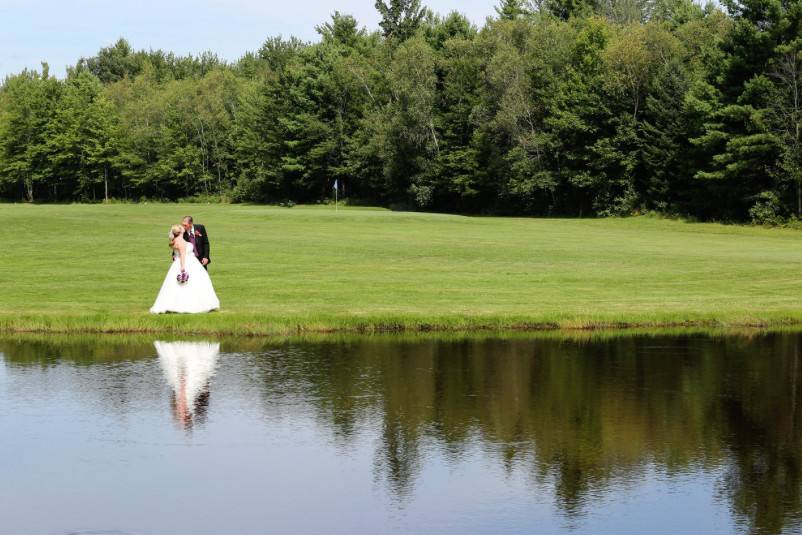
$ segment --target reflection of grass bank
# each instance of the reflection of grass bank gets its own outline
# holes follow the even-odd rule
[[[36,333],[24,332],[0,334],[0,351],[7,357],[17,354],[20,349],[51,359],[72,359],[94,361],[146,358],[154,355],[153,341],[220,341],[222,352],[231,353],[268,351],[292,345],[301,346],[313,344],[319,346],[368,344],[373,345],[403,345],[469,343],[520,342],[580,344],[654,339],[672,337],[685,340],[702,339],[748,342],[756,339],[781,335],[796,335],[802,333],[802,325],[768,329],[748,328],[717,328],[713,329],[688,327],[670,328],[515,331],[488,331],[406,332],[358,334],[345,332],[323,333],[307,333],[284,336],[235,336],[164,334],[152,334]]]
[[[75,205],[47,206],[3,205],[0,222],[5,231],[4,256],[0,262],[0,331],[276,335],[322,332],[440,331],[620,328],[781,326],[802,323],[802,275],[797,276],[802,259],[799,231],[685,223],[648,218],[592,220],[556,220],[509,218],[475,218],[346,208],[337,214],[325,207],[274,208],[257,206],[157,205]],[[208,225],[213,247],[212,275],[223,304],[222,312],[200,316],[152,316],[147,313],[167,267],[166,228],[187,211]]]

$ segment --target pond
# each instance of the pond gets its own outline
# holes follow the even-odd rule
[[[169,339],[98,337],[0,337],[0,532],[14,534],[116,533],[121,534],[402,533],[653,533],[796,533],[802,531],[802,417],[799,356],[802,339],[797,333],[651,334],[623,336],[583,335],[322,338],[289,340]]]

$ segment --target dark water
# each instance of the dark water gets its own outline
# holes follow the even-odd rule
[[[746,336],[645,336],[605,339],[369,339],[276,343],[254,340],[187,344],[138,339],[92,338],[0,339],[0,534],[126,533],[131,534],[401,533],[797,533],[802,531],[802,417],[798,334]]]

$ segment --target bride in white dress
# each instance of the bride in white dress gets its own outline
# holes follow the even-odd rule
[[[180,225],[173,225],[170,232],[170,246],[175,252],[176,259],[172,262],[156,300],[149,312],[157,314],[170,312],[181,313],[201,313],[219,309],[220,305],[208,273],[194,254],[193,245],[183,239],[184,228]],[[184,282],[179,282],[178,277],[183,271],[189,278]]]

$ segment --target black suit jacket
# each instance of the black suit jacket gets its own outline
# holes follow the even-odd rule
[[[211,264],[210,252],[210,248],[208,236],[204,225],[198,224],[194,224],[194,228],[196,233],[195,244],[195,255],[200,260],[206,257]],[[190,241],[189,234],[186,230],[183,237],[185,241]]]

